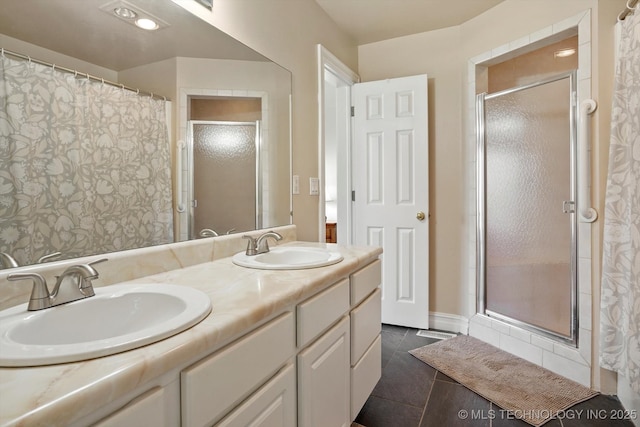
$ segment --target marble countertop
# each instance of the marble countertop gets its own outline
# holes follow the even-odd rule
[[[79,362],[28,368],[0,368],[0,426],[35,425],[66,425],[79,420],[120,397],[171,371],[184,368],[196,360],[249,331],[257,325],[338,281],[371,262],[382,253],[381,248],[295,242],[288,245],[327,247],[339,250],[345,258],[342,262],[330,266],[308,270],[282,270],[278,271],[250,269],[237,266],[228,258],[132,280],[125,283],[166,283],[193,287],[208,294],[212,302],[212,312],[200,323],[177,335],[144,347],[105,357]]]

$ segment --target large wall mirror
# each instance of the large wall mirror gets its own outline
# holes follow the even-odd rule
[[[28,0],[2,0],[0,19],[0,225],[0,269],[65,259],[291,224],[290,175],[291,171],[290,108],[292,73],[168,0]],[[140,17],[155,19],[159,28],[147,32],[135,26],[133,22]]]

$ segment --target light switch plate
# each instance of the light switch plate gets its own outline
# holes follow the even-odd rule
[[[319,178],[310,177],[309,180],[310,186],[310,190],[309,194],[312,195],[319,195]]]
[[[299,175],[293,175],[292,180],[292,193],[295,194],[300,194],[299,179]]]

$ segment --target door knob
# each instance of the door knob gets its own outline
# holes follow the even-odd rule
[[[425,213],[421,211],[419,211],[416,216],[417,219],[421,221],[423,221],[425,218]]]

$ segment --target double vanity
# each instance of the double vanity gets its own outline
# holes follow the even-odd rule
[[[380,324],[381,292],[378,287],[381,279],[380,247],[347,247],[289,241],[272,247],[270,252],[250,257],[239,254],[146,276],[109,286],[98,286],[94,297],[69,304],[79,307],[90,302],[157,288],[159,294],[184,290],[193,300],[197,323],[182,331],[171,327],[168,335],[105,356],[86,349],[87,343],[72,343],[92,359],[51,363],[55,355],[32,362],[42,366],[20,367],[20,354],[3,362],[0,371],[0,425],[79,425],[119,426],[126,425],[182,426],[348,426],[358,413],[380,377],[381,357]],[[87,305],[59,324],[48,324],[51,336],[79,336],[80,330],[89,337],[108,331],[133,322],[122,321],[128,311],[93,309]],[[152,323],[159,312],[160,323],[178,316],[177,302],[164,298],[150,300],[150,309],[135,322]],[[4,311],[26,312],[25,304]],[[0,357],[8,357],[3,342]],[[125,297],[115,305],[128,304]]]

